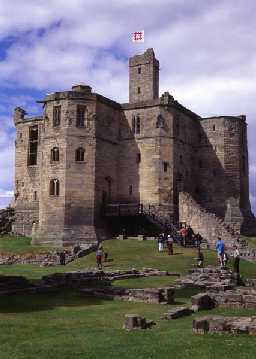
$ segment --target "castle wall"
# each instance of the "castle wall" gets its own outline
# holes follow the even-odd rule
[[[40,184],[40,168],[41,146],[40,135],[42,130],[41,119],[29,120],[20,119],[16,126],[16,138],[15,145],[16,149],[15,154],[15,187],[14,191],[15,197],[15,210],[16,208],[15,222],[12,228],[13,232],[29,236],[31,235],[32,226],[33,222],[38,221],[39,215]],[[39,129],[38,154],[37,157],[37,165],[32,166],[28,166],[28,154],[29,132],[29,128],[34,125],[38,125]]]
[[[120,109],[116,106],[114,106],[110,103],[103,103],[100,99],[97,101],[96,114],[96,146],[95,169],[95,195],[96,217],[99,218],[102,204],[107,203],[114,203],[118,201],[118,160],[120,147],[119,144]]]
[[[159,191],[159,186],[161,166],[159,132],[156,126],[157,117],[160,113],[159,107],[155,106],[141,109],[129,109],[124,111],[125,116],[123,119],[121,127],[120,153],[119,162],[120,167],[119,176],[119,197],[122,202],[134,202],[148,204],[158,204],[160,196]],[[132,134],[132,122],[133,116],[139,116],[140,120],[140,133],[136,134]],[[132,187],[132,193],[128,192],[131,185]],[[138,160],[138,154],[140,154],[140,163]]]

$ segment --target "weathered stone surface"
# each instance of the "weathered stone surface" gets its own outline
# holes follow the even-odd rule
[[[146,320],[146,318],[141,316],[137,314],[126,314],[125,317],[123,328],[129,331],[131,330],[144,329],[150,328],[157,323],[151,320]]]
[[[214,291],[224,291],[229,290],[235,287],[237,282],[233,275],[231,271],[227,270],[222,270],[215,267],[209,266],[204,268],[194,268],[190,270],[188,275],[184,277],[177,279],[177,283],[185,287],[192,287],[196,288],[209,290]]]
[[[196,295],[191,297],[191,301],[193,306],[197,306],[199,310],[207,309],[211,309],[214,308],[215,304],[213,300],[208,294],[204,293],[200,293]]]
[[[168,312],[164,313],[161,317],[162,320],[167,320],[176,319],[185,316],[191,315],[193,312],[194,311],[187,307],[176,307],[176,308],[168,310]]]
[[[173,288],[159,288],[137,289],[116,288],[110,287],[106,287],[104,288],[84,288],[80,290],[80,293],[84,295],[89,296],[97,297],[103,299],[111,299],[109,300],[117,299],[127,301],[140,302],[156,304],[174,304],[174,296],[175,292]]]
[[[256,289],[247,287],[247,288],[242,287],[231,290],[223,292],[208,291],[207,293],[202,293],[196,296],[192,297],[192,304],[197,304],[197,297],[200,302],[200,298],[209,297],[212,302],[216,306],[223,308],[237,309],[244,308],[256,308]]]
[[[256,317],[234,317],[212,316],[203,317],[195,319],[194,318],[192,326],[193,328],[193,332],[197,334],[212,333],[240,334],[247,334],[255,336],[256,334],[255,327],[256,329]]]

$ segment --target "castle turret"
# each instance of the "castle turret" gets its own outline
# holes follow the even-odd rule
[[[16,107],[14,111],[14,116],[13,118],[15,127],[19,122],[23,121],[26,114],[26,111],[20,107]]]
[[[129,59],[129,102],[132,103],[155,99],[159,97],[159,61],[155,57],[153,49],[148,49],[141,55],[136,55]]]

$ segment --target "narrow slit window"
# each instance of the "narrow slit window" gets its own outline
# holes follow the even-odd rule
[[[85,156],[85,152],[84,148],[80,147],[76,150],[76,162],[84,162]]]
[[[31,126],[29,129],[29,137],[28,156],[28,166],[37,165],[37,160],[38,142],[38,126]]]
[[[163,168],[164,172],[167,172],[168,168],[168,162],[165,162],[164,160],[163,164]]]
[[[136,134],[140,134],[141,124],[140,118],[138,114],[136,117]]]

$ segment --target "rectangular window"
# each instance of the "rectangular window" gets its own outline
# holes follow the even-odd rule
[[[132,133],[135,134],[136,122],[135,116],[133,116],[132,119]]]
[[[136,134],[140,134],[140,118],[137,114],[136,119]]]
[[[138,70],[138,74],[141,74],[141,67],[139,67]]]
[[[139,86],[138,88],[138,94],[142,93],[141,92],[141,88]]]
[[[141,161],[141,154],[139,153],[137,153],[137,163],[140,163]]]
[[[84,127],[85,125],[85,118],[86,110],[86,106],[81,105],[77,105],[77,110],[76,123],[76,127]]]
[[[168,162],[165,162],[164,160],[163,164],[163,168],[164,172],[167,172],[168,168]]]
[[[34,200],[37,201],[37,191],[34,191]]]
[[[28,155],[28,166],[35,165],[37,165],[37,159],[38,141],[38,125],[29,127],[29,136]]]
[[[129,195],[131,196],[133,192],[133,188],[131,184],[129,187]]]
[[[53,111],[53,127],[57,127],[60,126],[61,120],[61,106],[54,106]]]
[[[213,131],[217,130],[216,129],[216,126],[214,124],[213,126]]]

